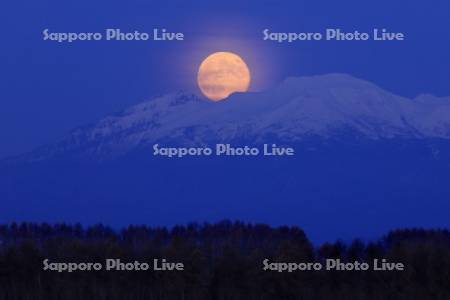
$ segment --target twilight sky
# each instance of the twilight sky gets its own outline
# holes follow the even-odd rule
[[[48,1],[17,0],[3,4],[1,20],[2,41],[0,49],[0,104],[0,157],[18,154],[41,144],[54,141],[74,127],[87,123],[158,94],[176,90],[199,92],[195,83],[197,68],[203,58],[215,51],[232,51],[242,56],[249,66],[253,76],[251,90],[256,91],[268,88],[286,77],[341,72],[372,81],[388,90],[404,96],[413,97],[421,93],[430,93],[441,96],[450,96],[450,2],[445,0],[425,1],[412,0],[399,2],[384,0],[369,3],[365,1],[263,1],[236,0],[226,1],[146,1],[142,0],[120,1]],[[408,38],[403,42],[301,42],[280,44],[262,40],[264,28],[279,32],[318,31],[337,27],[350,31],[371,31],[374,27],[403,32]],[[117,42],[105,41],[66,43],[42,41],[42,31],[46,28],[53,32],[103,32],[105,28],[119,28],[124,31],[151,31],[154,27],[185,33],[185,42],[161,42],[149,41]]]

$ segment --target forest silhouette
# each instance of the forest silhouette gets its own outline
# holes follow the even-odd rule
[[[314,246],[300,228],[284,226],[275,228],[264,224],[248,224],[240,222],[223,221],[213,224],[191,224],[169,228],[131,225],[118,231],[100,224],[88,227],[79,224],[13,223],[0,225],[0,299],[133,299],[168,300],[175,299],[216,300],[235,299],[255,300],[276,299],[430,299],[441,300],[450,299],[450,234],[449,230],[405,229],[391,231],[378,240],[367,242],[357,239],[347,243],[339,241]],[[150,262],[157,258],[184,263],[185,270],[168,272],[148,271],[79,271],[71,272],[43,271],[44,258],[56,262],[103,262],[108,258],[118,258],[126,262]],[[404,263],[405,271],[310,271],[280,272],[263,270],[263,259],[277,262],[322,262],[329,258],[339,258],[345,262],[370,262],[375,258]]]

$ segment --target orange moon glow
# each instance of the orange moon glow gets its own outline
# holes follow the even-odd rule
[[[249,87],[251,78],[249,68],[240,56],[230,52],[217,52],[208,56],[201,64],[198,71],[197,81],[200,89],[207,98],[214,101],[218,101],[227,97],[234,92],[246,92]]]

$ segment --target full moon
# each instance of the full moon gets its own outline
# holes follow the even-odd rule
[[[246,92],[249,87],[251,78],[249,68],[240,56],[230,52],[216,52],[204,59],[199,68],[197,78],[198,85],[203,94],[209,99],[215,101],[220,101],[227,97],[234,92]]]

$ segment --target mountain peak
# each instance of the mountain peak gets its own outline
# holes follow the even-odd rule
[[[329,74],[320,75],[297,77],[289,77],[282,81],[279,86],[282,88],[307,88],[311,89],[318,88],[350,88],[348,87],[357,88],[379,88],[371,82],[361,79],[355,77],[347,74],[341,73],[331,73]]]
[[[207,101],[191,93],[177,92],[159,96],[131,107],[116,115],[109,116],[90,126],[81,127],[75,130],[58,144],[46,147],[39,157],[69,152],[100,156],[118,155],[139,147],[163,141],[185,145],[203,144],[211,141],[228,142],[245,139],[257,142],[265,141],[268,137],[291,142],[300,140],[312,135],[324,138],[339,138],[338,133],[345,129],[370,139],[390,138],[441,138],[450,139],[450,100],[426,96],[422,96],[412,100],[392,94],[369,82],[344,74],[328,74],[317,76],[288,78],[271,90],[258,93],[232,94],[228,99],[218,102]]]
[[[130,114],[152,110],[158,107],[162,108],[166,108],[185,105],[190,103],[205,102],[201,98],[194,94],[181,91],[177,91],[179,92],[174,92],[153,97],[152,99],[139,103],[124,110],[121,114]]]

